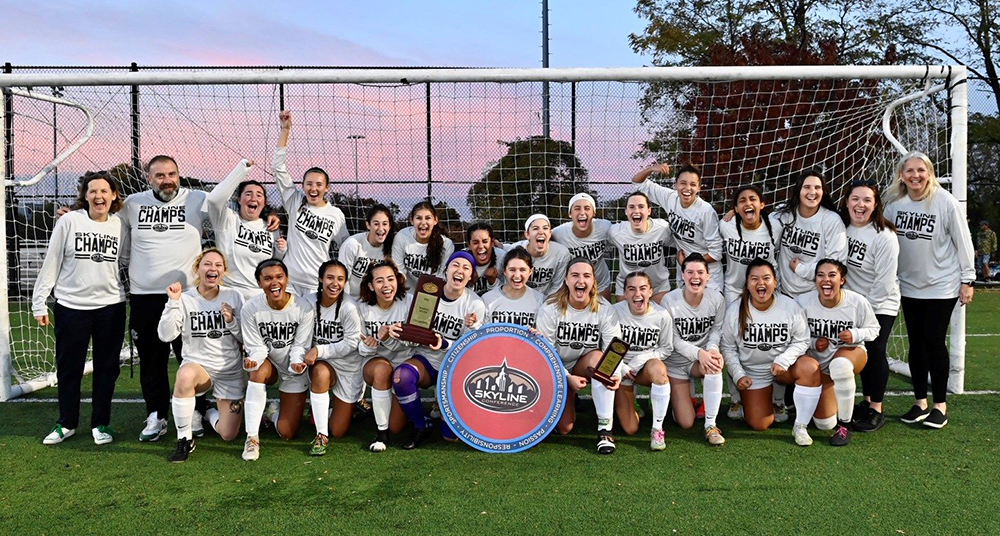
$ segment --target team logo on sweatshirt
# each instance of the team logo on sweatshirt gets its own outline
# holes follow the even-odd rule
[[[155,232],[165,232],[169,230],[182,230],[185,228],[186,214],[186,209],[185,205],[167,206],[140,205],[137,216],[137,228],[140,230],[151,230]]]
[[[119,244],[119,237],[93,232],[87,232],[79,231],[75,233],[74,242],[74,258],[79,259],[85,259],[96,263],[107,262],[117,262],[118,258]]]
[[[842,332],[854,328],[854,322],[851,320],[839,320],[816,318],[807,318],[812,338],[827,338],[832,345],[836,346],[840,344],[838,336]]]
[[[529,287],[534,288],[544,287],[546,285],[551,282],[555,274],[555,267],[537,267],[533,269],[532,275],[527,283]]]
[[[727,254],[730,258],[744,265],[748,265],[753,259],[758,258],[766,259],[771,257],[771,242],[766,242],[748,241],[736,239],[730,239],[726,241]]]
[[[571,257],[582,257],[586,258],[592,262],[597,262],[604,256],[606,247],[604,242],[600,242],[598,243],[568,248],[571,254]]]
[[[299,322],[278,322],[270,321],[268,322],[258,322],[258,329],[263,341],[273,349],[281,349],[291,344],[298,329]]]
[[[558,341],[558,345],[562,347],[568,347],[574,350],[580,350],[584,348],[598,348],[601,334],[599,326],[595,324],[570,322],[560,321],[557,326],[557,330],[556,337]]]
[[[703,317],[675,317],[674,320],[675,333],[688,342],[692,342],[700,339],[711,330],[715,322],[715,316],[707,316]]]
[[[754,349],[765,352],[769,351],[778,346],[785,344],[789,337],[789,325],[786,323],[751,323],[747,325],[746,330],[742,338],[744,348]]]
[[[679,214],[672,212],[668,213],[668,220],[669,226],[673,235],[680,239],[689,241],[694,239],[696,234],[696,226],[694,222],[684,218]]]
[[[529,327],[535,325],[536,316],[536,312],[518,311],[505,311],[498,310],[493,311],[491,321],[497,323],[506,323]]]
[[[500,413],[514,413],[524,411],[532,407],[539,399],[539,388],[537,382],[530,376],[524,372],[508,366],[506,355],[500,366],[487,366],[474,371],[466,377],[464,384],[464,390],[467,397],[476,405],[488,411]]]
[[[333,344],[342,341],[344,337],[344,329],[342,325],[339,321],[322,320],[318,315],[314,327],[314,344],[319,345],[324,345]]]
[[[270,255],[272,252],[272,245],[273,239],[270,233],[266,229],[262,230],[254,230],[240,224],[238,228],[237,235],[234,241],[235,244],[245,247],[253,253],[264,253]]]
[[[852,267],[861,268],[867,252],[867,245],[865,242],[848,237],[848,241],[847,264]]]
[[[894,223],[897,229],[897,235],[902,236],[910,240],[932,240],[933,234],[936,227],[937,215],[918,212],[901,211],[896,214]]]
[[[224,336],[232,332],[226,328],[225,320],[221,311],[191,311],[188,313],[189,323],[189,328],[192,338],[206,338],[214,340],[220,339]]]
[[[663,247],[660,242],[650,243],[625,244],[623,250],[622,261],[632,266],[647,267],[661,264],[663,256]]]
[[[643,351],[655,348],[658,344],[661,330],[658,328],[653,328],[622,324],[621,326],[622,338],[630,346],[633,351]]]
[[[781,240],[782,244],[795,254],[800,254],[811,257],[815,257],[820,246],[821,236],[819,232],[807,230],[793,226],[785,228]]]
[[[332,237],[336,229],[337,222],[333,220],[321,216],[307,209],[303,205],[300,209],[296,218],[295,228],[304,234],[308,239],[313,240],[321,239],[328,242]]]
[[[363,256],[359,256],[355,259],[351,269],[351,276],[360,280],[363,278],[371,265],[375,263],[378,260]]]

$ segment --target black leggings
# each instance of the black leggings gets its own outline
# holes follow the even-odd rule
[[[887,359],[887,343],[896,319],[894,315],[880,315],[875,315],[880,325],[879,335],[874,341],[866,342],[867,358],[867,363],[860,373],[863,395],[875,403],[883,402],[885,392],[889,374],[889,367]]]
[[[928,372],[930,376],[934,404],[946,402],[950,365],[950,360],[946,340],[950,319],[958,298],[934,299],[922,299],[902,297],[901,302],[908,335],[909,347],[909,368],[913,385],[915,400],[927,399]]]

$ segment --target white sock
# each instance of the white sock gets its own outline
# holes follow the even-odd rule
[[[831,377],[834,383],[833,387],[838,407],[838,417],[841,422],[850,422],[853,416],[854,402],[856,391],[856,381],[852,362],[846,358],[842,357],[835,357],[830,364],[829,369]]]
[[[722,373],[706,375],[703,380],[705,419],[705,427],[707,428],[715,426],[722,398],[722,390],[723,386]]]
[[[270,406],[273,410],[270,414],[270,420],[277,430],[277,425],[279,420],[280,414],[280,401],[275,401],[277,402],[272,402]]]
[[[249,382],[246,391],[246,397],[244,405],[245,419],[245,424],[248,436],[255,437],[259,435],[259,428],[267,401],[266,396],[266,387],[263,383]]]
[[[655,429],[662,430],[670,400],[671,392],[671,387],[669,382],[662,384],[652,384],[650,391],[650,397],[653,421],[652,426]]]
[[[389,425],[389,417],[392,405],[392,395],[391,390],[382,390],[372,387],[372,409],[374,417],[378,430],[387,430]]]
[[[195,397],[172,397],[172,408],[178,439],[192,439],[192,423],[195,406]]]
[[[741,399],[739,391],[731,375],[726,371],[725,373],[726,381],[731,398],[731,403],[741,403]]]
[[[325,436],[329,436],[329,426],[330,396],[329,391],[321,393],[310,392],[310,401],[314,423],[317,433]]]
[[[808,425],[814,414],[818,405],[822,391],[822,386],[811,387],[796,385],[793,392],[793,398],[795,405],[796,414],[795,419],[795,424]]]
[[[772,399],[773,403],[784,406],[785,402],[786,386],[775,382],[773,384],[773,391]],[[798,389],[797,385],[794,389]],[[792,400],[795,400],[794,395]]]
[[[218,433],[218,424],[220,420],[220,414],[217,408],[210,408],[206,413],[206,418],[209,422],[211,427]]]
[[[592,395],[598,420],[598,431],[604,430],[608,431],[612,430],[615,393],[611,391],[600,382],[594,381],[592,384]]]

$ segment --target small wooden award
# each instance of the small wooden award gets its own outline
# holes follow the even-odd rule
[[[592,378],[609,387],[613,384],[612,376],[622,362],[630,347],[631,346],[616,336],[610,343],[601,358],[596,365],[592,374]]]
[[[406,322],[402,326],[400,339],[428,346],[436,345],[437,337],[432,328],[437,309],[443,294],[444,280],[430,275],[421,275],[418,280],[413,298]]]

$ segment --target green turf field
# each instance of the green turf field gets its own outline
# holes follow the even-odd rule
[[[513,455],[487,455],[458,444],[436,441],[410,453],[394,446],[379,455],[364,450],[373,433],[373,423],[360,421],[345,440],[334,441],[326,458],[310,458],[306,453],[313,430],[304,424],[299,438],[286,442],[264,433],[261,461],[249,464],[240,460],[242,441],[228,444],[210,436],[201,441],[187,464],[168,464],[174,442],[172,431],[161,443],[141,444],[136,440],[145,415],[142,404],[116,404],[112,418],[119,437],[114,444],[97,448],[86,432],[56,447],[42,446],[41,440],[56,418],[55,403],[0,403],[0,527],[9,534],[256,533],[382,532],[484,534],[640,533],[644,534],[1000,534],[1000,498],[995,490],[1000,467],[1000,395],[963,395],[950,398],[949,425],[940,431],[902,425],[894,418],[910,407],[907,397],[887,398],[888,425],[876,434],[856,434],[850,446],[838,450],[825,444],[826,432],[810,430],[817,443],[808,449],[793,445],[788,422],[760,434],[722,416],[719,420],[729,442],[721,448],[708,448],[699,432],[667,427],[668,449],[660,453],[648,452],[648,417],[637,437],[619,437],[618,450],[611,458],[596,455],[593,411],[582,414],[576,432],[567,437],[552,437],[530,451]],[[1000,391],[1000,336],[968,338],[966,389]],[[969,334],[1000,334],[1000,292],[979,292],[969,312]],[[138,378],[131,379],[126,367],[119,382],[116,397],[139,398]],[[893,376],[889,389],[906,390],[907,380]],[[53,388],[26,397],[34,400],[56,396]],[[89,419],[89,408],[83,407],[82,421]]]

